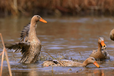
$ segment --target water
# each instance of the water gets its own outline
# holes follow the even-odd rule
[[[100,64],[101,68],[97,68],[93,65],[91,64],[86,67],[42,67],[42,65],[43,61],[40,61],[34,64],[30,64],[26,65],[27,64],[22,64],[18,63],[21,57],[22,56],[20,52],[13,53],[14,50],[8,50],[8,54],[12,71],[13,75],[14,76],[69,76],[73,75],[84,76],[113,76],[114,74],[114,50],[113,52],[114,46],[114,42],[110,40],[109,35],[110,31],[113,29],[114,23],[114,18],[103,18],[105,17],[99,18],[94,18],[90,17],[80,18],[72,17],[66,18],[68,17],[64,18],[44,18],[48,23],[46,24],[39,22],[36,24],[38,25],[36,31],[37,31],[37,35],[40,40],[42,44],[42,49],[41,56],[43,56],[48,59],[52,58],[48,55],[48,53],[55,58],[61,58],[78,60],[82,62],[87,58],[88,58],[92,51],[93,50],[97,49],[97,39],[100,37],[104,37],[105,41],[105,43],[107,46],[107,50],[110,55],[111,59],[111,60],[104,61],[98,62]],[[19,42],[20,33],[24,26],[29,23],[30,19],[31,18],[22,18],[18,19],[12,18],[6,18],[4,19],[0,19],[0,32],[2,33],[4,40],[5,43]],[[4,60],[3,72],[3,76],[8,76],[8,72],[6,60]],[[2,50],[2,46],[0,43],[0,53]]]

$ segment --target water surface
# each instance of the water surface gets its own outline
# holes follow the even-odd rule
[[[64,18],[44,18],[48,23],[46,24],[39,22],[36,24],[38,25],[36,31],[37,31],[37,35],[40,40],[42,44],[42,51],[40,55],[41,56],[45,59],[51,59],[51,56],[50,58],[49,54],[55,58],[69,59],[69,60],[73,59],[82,62],[87,58],[88,58],[92,51],[93,50],[97,49],[97,39],[100,37],[104,37],[105,41],[105,43],[107,46],[107,50],[110,55],[111,59],[112,60],[109,60],[98,62],[101,66],[101,68],[97,68],[93,65],[91,64],[86,67],[42,67],[43,60],[41,60],[38,62],[34,64],[30,64],[26,65],[27,64],[22,64],[18,63],[21,57],[22,56],[20,52],[13,53],[14,50],[8,50],[8,54],[12,71],[13,75],[14,76],[69,76],[73,75],[84,76],[113,76],[114,74],[114,42],[110,40],[109,35],[110,31],[113,29],[114,25],[114,18],[103,18],[105,17],[99,18],[85,17],[83,18],[71,17],[69,17]],[[4,19],[0,19],[0,31],[3,35],[4,41],[5,43],[9,43],[18,42],[20,38],[19,39],[21,31],[25,25],[29,23],[30,19],[31,18],[22,18],[18,19],[12,18],[6,18]],[[8,76],[8,72],[6,60],[4,60],[3,72],[3,76]],[[2,50],[2,46],[0,43],[0,53]]]

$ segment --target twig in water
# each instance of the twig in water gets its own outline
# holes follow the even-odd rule
[[[46,51],[44,52],[48,53],[48,54],[52,59],[56,59],[54,58]]]
[[[53,67],[52,65],[52,76],[54,76],[54,72]]]
[[[82,59],[82,57],[81,52],[79,52],[79,53]]]

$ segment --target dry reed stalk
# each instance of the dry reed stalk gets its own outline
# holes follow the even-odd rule
[[[2,76],[2,70],[3,66],[4,54],[4,50],[3,50],[1,63],[0,75],[1,76]]]
[[[12,74],[10,65],[8,56],[7,51],[5,48],[4,52],[5,50],[5,54],[7,61],[7,63],[9,71],[10,76],[12,76]]]
[[[87,13],[85,15],[89,14],[90,13],[94,13],[90,11],[93,10],[94,10],[94,12],[100,11],[98,12],[100,15],[101,11],[100,13],[101,10],[103,13],[101,14],[107,13],[105,12],[109,11],[108,14],[109,16],[112,12],[113,15],[114,7],[114,0],[47,0],[49,1],[45,0],[28,0],[30,1],[26,0],[0,0],[0,14],[1,12],[5,14],[4,12],[8,13],[6,14],[11,13],[13,15],[18,15],[18,14],[22,15],[26,15],[26,16],[37,13],[41,13],[45,11],[43,10],[46,9],[47,13],[51,13],[49,12],[52,11],[52,15],[56,9],[57,10],[64,14],[65,13],[69,13],[74,14],[76,13],[81,14],[81,12]],[[37,10],[38,7],[38,12]],[[36,11],[33,11],[34,10]]]
[[[2,76],[2,70],[4,57],[4,52],[5,52],[7,63],[9,71],[10,76],[12,76],[11,67],[10,69],[9,59],[7,53],[7,51],[4,44],[3,38],[1,32],[0,35],[3,47],[2,59],[1,63],[1,67],[0,76]]]
[[[3,54],[3,50],[0,54],[1,56]]]

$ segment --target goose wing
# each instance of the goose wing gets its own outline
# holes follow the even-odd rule
[[[21,37],[20,35],[21,39],[21,43],[23,40],[25,43],[28,39],[28,35],[30,27],[30,22],[28,25],[24,27],[21,33]]]
[[[5,44],[6,46],[6,48],[10,49],[14,49],[16,53],[17,50],[21,50],[22,54],[23,52],[23,50],[21,49],[25,48],[29,48],[30,47],[30,43],[26,42],[16,42],[18,43],[9,44]]]

